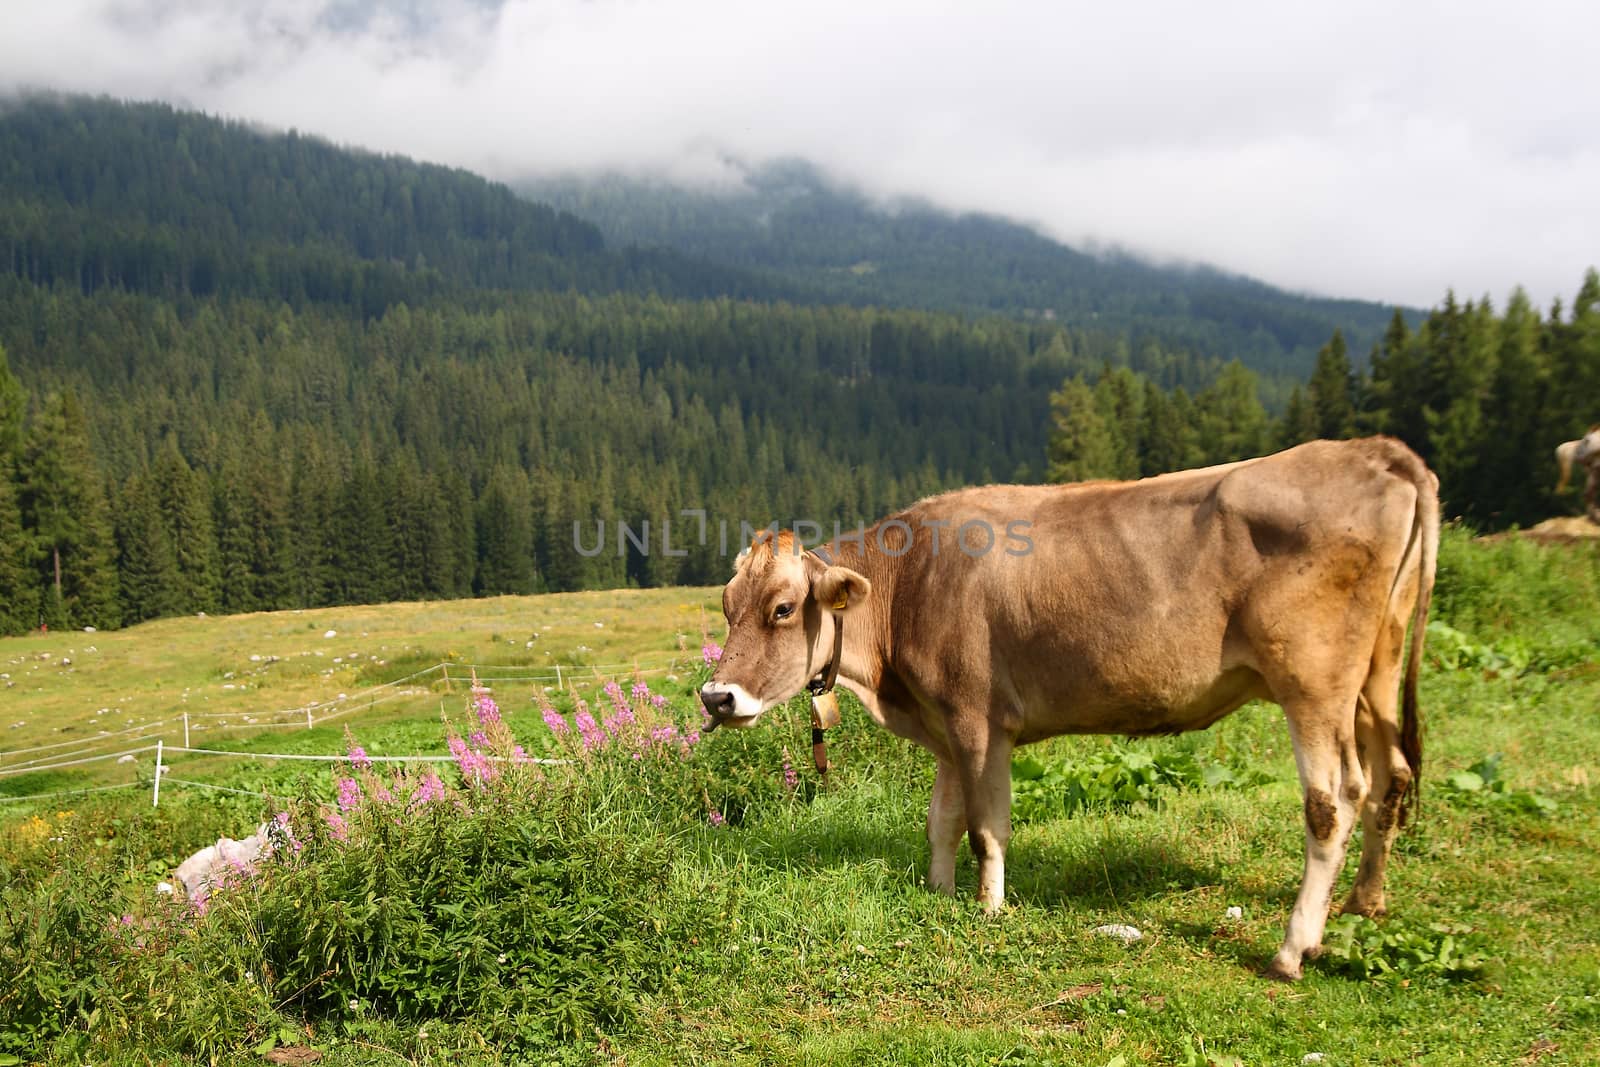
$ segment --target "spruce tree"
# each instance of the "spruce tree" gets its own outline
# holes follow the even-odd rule
[[[15,486],[7,463],[0,463],[0,634],[12,635],[27,632],[38,620],[38,592],[32,568],[28,542],[24,529]]]
[[[1343,439],[1352,435],[1355,427],[1353,392],[1354,380],[1342,331],[1335,330],[1330,341],[1320,349],[1306,396],[1316,437],[1327,439]]]
[[[113,532],[103,488],[90,451],[86,415],[73,393],[51,395],[33,424],[23,446],[20,503],[25,526],[32,532],[42,620],[53,627],[114,627],[120,619]]]
[[[123,620],[129,624],[182,613],[186,605],[177,560],[160,506],[147,478],[136,474],[128,480],[116,496],[115,523]]]
[[[1314,407],[1307,399],[1303,389],[1296,384],[1292,391],[1277,433],[1277,443],[1280,448],[1286,448],[1317,438],[1319,434]]]
[[[1147,476],[1192,468],[1200,463],[1197,432],[1193,419],[1193,406],[1185,390],[1180,385],[1170,395],[1165,393],[1152,381],[1145,382],[1144,422],[1142,432],[1141,474]]]
[[[210,485],[204,476],[193,471],[180,453],[175,440],[168,438],[151,469],[150,487],[166,528],[177,568],[179,610],[184,613],[215,612],[219,606],[221,585]]]
[[[1260,455],[1268,448],[1270,437],[1268,417],[1259,399],[1256,376],[1236,360],[1226,365],[1215,381],[1196,397],[1200,450],[1205,464],[1219,464]]]
[[[1113,476],[1119,459],[1116,441],[1096,403],[1094,391],[1079,376],[1067,380],[1050,398],[1052,430],[1048,448],[1048,477],[1051,482],[1073,482]]]

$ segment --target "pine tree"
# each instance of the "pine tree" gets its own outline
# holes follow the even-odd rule
[[[1118,459],[1117,444],[1096,403],[1093,390],[1078,376],[1066,381],[1050,398],[1053,428],[1048,447],[1048,477],[1051,482],[1074,482],[1114,475]]]
[[[24,418],[27,404],[27,392],[11,371],[4,346],[0,344],[0,464],[8,469],[20,456],[22,446]]]
[[[1144,401],[1145,396],[1141,377],[1127,367],[1117,367],[1102,374],[1094,389],[1096,403],[1106,427],[1112,438],[1115,458],[1107,476],[1122,479],[1136,478],[1139,474]]]
[[[1422,421],[1420,414],[1421,395],[1420,364],[1410,330],[1401,311],[1395,308],[1382,341],[1372,354],[1370,361],[1370,374],[1361,393],[1361,409],[1357,423],[1363,432],[1391,434],[1418,448]]]
[[[51,395],[32,425],[22,451],[20,504],[25,526],[33,533],[41,616],[52,627],[114,627],[120,619],[113,533],[103,489],[90,450],[86,417],[74,394]]]
[[[168,438],[153,465],[150,476],[150,489],[160,510],[176,564],[179,610],[184,613],[215,612],[219,606],[221,584],[210,486],[205,477],[193,471],[180,453],[175,440]]]
[[[0,463],[0,634],[12,635],[25,632],[33,626],[38,617],[38,596],[15,486],[7,463]]]
[[[1215,464],[1230,462],[1263,454],[1268,446],[1270,431],[1267,415],[1259,400],[1256,376],[1236,360],[1226,365],[1215,381],[1198,395],[1195,401],[1198,420],[1200,448],[1204,463]]]
[[[1342,331],[1335,330],[1330,341],[1319,352],[1306,395],[1316,436],[1325,439],[1343,439],[1352,435],[1355,427],[1353,393],[1354,380]]]
[[[1164,393],[1155,383],[1147,381],[1145,385],[1144,424],[1141,434],[1143,445],[1140,474],[1147,476],[1192,468],[1200,463],[1198,435],[1194,422],[1193,403],[1180,385],[1170,394]]]
[[[117,495],[115,524],[123,620],[129,624],[182,613],[185,605],[176,555],[158,502],[147,478],[136,475],[128,480]]]
[[[535,581],[532,546],[531,509],[525,483],[518,473],[501,466],[496,469],[477,504],[477,520],[479,563],[476,591],[479,595],[525,594],[532,591]]]
[[[1297,385],[1293,389],[1277,434],[1279,447],[1287,448],[1319,437],[1315,410],[1312,404],[1308,402],[1301,387]]]

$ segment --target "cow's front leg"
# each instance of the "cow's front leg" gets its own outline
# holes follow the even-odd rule
[[[940,758],[932,792],[927,824],[927,834],[930,846],[929,884],[935,890],[947,894],[955,893],[955,871],[956,855],[961,836],[967,824],[961,780],[956,765],[946,758]]]
[[[1003,909],[1005,897],[1005,853],[1011,834],[1010,818],[1011,788],[1010,764],[1013,740],[1001,731],[990,729],[979,738],[963,738],[955,747],[966,811],[969,843],[977,862],[979,879],[978,901],[990,913]]]

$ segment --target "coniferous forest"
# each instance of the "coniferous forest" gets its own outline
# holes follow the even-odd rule
[[[1418,448],[1440,474],[1448,510],[1487,527],[1532,521],[1571,508],[1552,494],[1551,449],[1595,418],[1587,400],[1600,394],[1600,280],[1591,272],[1569,309],[1447,299],[1424,317],[1397,311],[1372,351],[1349,352],[1336,326],[1305,383],[1285,373],[1284,349],[1252,370],[1211,325],[1146,316],[1122,321],[839,303],[802,277],[696,251],[609,247],[598,227],[469,174],[154,106],[33,97],[0,109],[0,629],[125,625],[163,615],[721,580],[743,524],[807,520],[850,527],[940,487],[986,481],[1128,477],[1243,457],[1312,437],[1392,432]]]

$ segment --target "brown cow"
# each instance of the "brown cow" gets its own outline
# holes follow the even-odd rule
[[[1305,797],[1307,844],[1303,884],[1270,976],[1297,979],[1303,956],[1319,947],[1335,880],[1359,810],[1364,827],[1361,868],[1343,908],[1371,916],[1384,912],[1384,868],[1420,767],[1417,673],[1435,570],[1439,522],[1437,480],[1415,453],[1393,439],[1311,443],[1266,457],[1130,482],[971,488],[924,499],[854,538],[841,538],[819,551],[802,551],[791,533],[758,537],[722,594],[729,632],[723,657],[700,697],[716,722],[749,726],[767,708],[838,677],[884,727],[929,749],[939,761],[928,818],[931,886],[953,893],[955,854],[964,828],[978,863],[980,904],[994,912],[1003,906],[1013,746],[1067,733],[1161,735],[1205,728],[1254,697],[1284,707]],[[1407,622],[1413,627],[1401,712],[1399,695]]]

